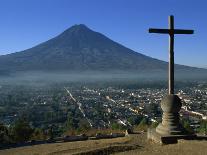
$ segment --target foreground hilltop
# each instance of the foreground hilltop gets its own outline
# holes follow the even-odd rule
[[[54,38],[49,40],[34,47],[23,51],[1,56],[0,57],[0,72],[29,71],[84,71],[112,71],[116,70],[121,71],[138,71],[161,70],[167,70],[167,63],[163,61],[146,56],[140,53],[134,51],[112,40],[100,33],[94,31],[90,29],[86,26],[82,24],[78,25],[75,25],[66,30],[62,33]],[[198,69],[190,67],[180,65],[176,65],[176,69],[187,70],[198,70]]]
[[[156,155],[164,154],[173,155],[181,155],[179,154],[186,155],[204,155],[207,151],[207,140],[193,140],[189,141],[185,140],[180,140],[177,144],[165,145],[156,144],[152,142],[147,141],[146,133],[142,133],[140,134],[136,134],[126,137],[110,139],[94,140],[81,141],[75,142],[56,143],[50,144],[44,144],[31,146],[27,146],[18,148],[14,148],[6,150],[1,150],[0,155],[9,155],[13,154],[18,155],[34,155],[32,154],[39,155],[53,155],[74,154],[78,155],[85,154],[83,155],[100,154],[111,154],[111,153],[123,155],[136,155],[138,154],[143,155],[147,155],[151,154]]]

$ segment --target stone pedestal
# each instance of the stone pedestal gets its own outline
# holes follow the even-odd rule
[[[163,111],[162,119],[162,123],[159,124],[156,129],[149,129],[148,132],[148,139],[154,140],[154,141],[162,143],[173,143],[177,142],[177,139],[186,139],[196,136],[191,134],[190,134],[184,129],[180,123],[179,114],[182,104],[180,98],[176,95],[170,94],[172,95],[169,95],[165,96],[161,102],[161,107]]]

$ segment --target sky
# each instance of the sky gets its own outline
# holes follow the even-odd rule
[[[135,51],[157,59],[168,61],[168,35],[162,34],[148,34],[148,28],[168,28],[168,15],[174,15],[175,24],[175,28],[186,29],[193,29],[196,33],[192,35],[175,35],[175,62],[178,64],[207,68],[207,1],[205,0],[121,0],[0,0],[0,55],[21,51],[35,46],[56,36],[68,28],[76,24],[84,24],[93,30],[101,33],[113,40]]]

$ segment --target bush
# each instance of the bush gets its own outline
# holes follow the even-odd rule
[[[147,131],[147,130],[149,126],[149,124],[147,123],[149,123],[147,118],[143,118],[139,124],[137,125],[139,126],[135,126],[134,129],[134,130],[138,130]]]
[[[194,132],[191,126],[190,125],[190,121],[185,119],[183,119],[182,122],[182,124],[187,133],[193,133]]]
[[[19,119],[15,122],[15,123],[12,129],[12,133],[14,141],[15,142],[19,143],[26,142],[31,139],[32,134],[34,130],[31,128],[27,120],[23,118]]]
[[[45,140],[46,139],[46,135],[44,134],[43,130],[39,128],[35,128],[33,133],[32,134],[32,138],[30,139],[35,140]]]
[[[127,128],[122,125],[118,123],[115,123],[115,122],[111,124],[111,129],[114,130],[123,130]]]
[[[6,144],[10,143],[10,139],[9,132],[8,128],[1,123],[0,124],[0,146],[6,145]]]
[[[204,121],[205,120],[201,121],[200,125],[200,129],[199,127],[198,132],[202,134],[207,135],[207,121],[206,120]]]
[[[158,122],[151,122],[153,123],[149,126],[152,128],[156,128],[159,124]]]

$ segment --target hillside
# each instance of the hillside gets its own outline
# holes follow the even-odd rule
[[[113,153],[123,155],[136,155],[138,154],[143,155],[147,155],[151,154],[156,155],[162,154],[175,155],[202,155],[207,152],[207,141],[201,140],[202,141],[194,140],[190,141],[184,140],[179,140],[178,144],[162,145],[153,143],[147,140],[145,132],[144,134],[140,134],[132,135],[128,137],[110,139],[94,140],[83,141],[75,142],[57,143],[49,144],[45,144],[15,148],[4,150],[0,150],[0,155],[9,155],[13,154],[18,155],[53,155],[74,154],[78,155],[82,154],[86,155],[93,154],[109,154]]]

